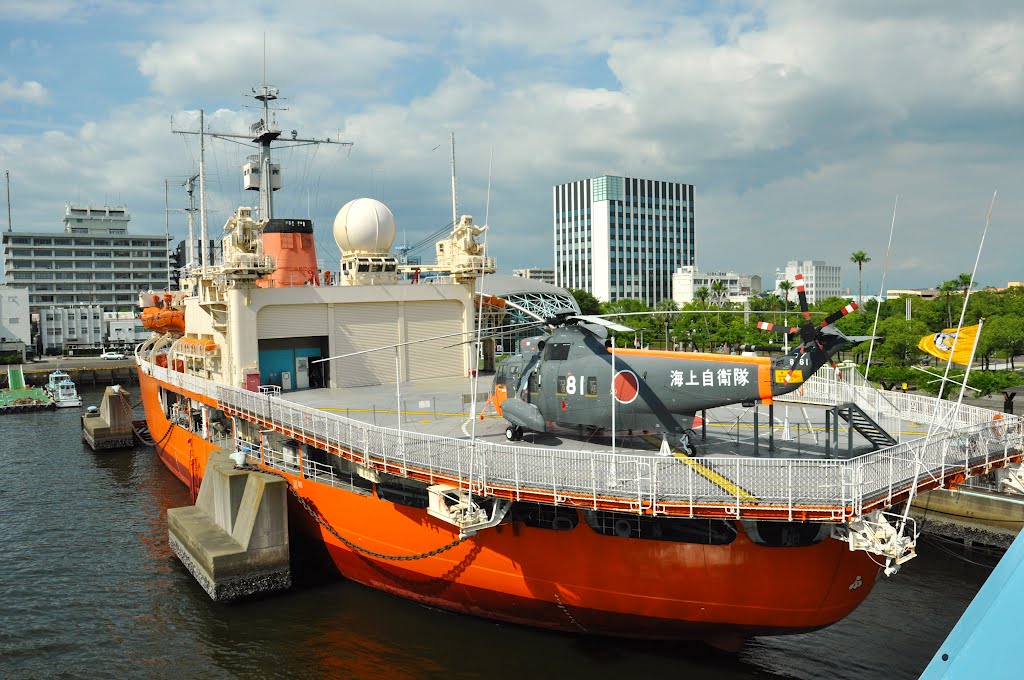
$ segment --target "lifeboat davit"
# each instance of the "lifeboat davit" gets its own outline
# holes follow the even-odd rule
[[[318,269],[312,220],[303,219],[282,219],[276,218],[268,221],[262,232],[263,252],[274,259],[277,268],[274,273],[259,280],[257,284],[262,287],[292,287],[308,285],[318,285]]]

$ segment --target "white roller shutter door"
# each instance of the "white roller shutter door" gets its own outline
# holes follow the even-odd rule
[[[409,381],[443,377],[460,377],[466,374],[463,357],[467,346],[462,343],[469,338],[457,336],[407,345],[407,373]],[[456,301],[438,302],[408,302],[402,308],[406,327],[407,342],[463,331],[462,317],[464,306]]]
[[[327,309],[326,305],[315,305],[302,304],[298,305],[269,305],[259,310],[257,317],[258,339],[269,339],[320,336],[328,336],[328,330]]]
[[[334,306],[335,334],[335,355],[342,355],[397,344],[399,340],[398,331],[398,303],[351,303]],[[382,350],[334,360],[333,384],[338,387],[348,387],[394,383],[395,377],[394,350]]]

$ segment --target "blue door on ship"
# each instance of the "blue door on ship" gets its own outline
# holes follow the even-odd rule
[[[297,339],[279,340],[259,340],[259,364],[261,385],[276,385],[287,391],[325,387],[323,364],[315,362],[325,356],[325,350],[318,338],[310,338],[303,342],[296,342]]]

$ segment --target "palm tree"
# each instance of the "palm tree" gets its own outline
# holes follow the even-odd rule
[[[778,283],[778,288],[783,294],[784,310],[784,324],[788,325],[788,313],[789,293],[794,289],[794,284],[788,280],[783,280]]]
[[[947,314],[947,328],[952,326],[952,317],[950,297],[952,292],[959,289],[959,280],[948,280],[941,283],[938,289],[940,293],[945,295]]]
[[[960,288],[962,288],[964,293],[965,299],[973,284],[973,282],[971,274],[965,273],[961,273],[953,282]]]
[[[696,290],[695,295],[698,301],[705,305],[710,297],[711,293],[707,286],[701,286]]]
[[[728,287],[721,279],[713,281],[710,288],[714,303],[720,310],[727,299]],[[718,315],[720,319],[720,311]]]
[[[863,250],[858,250],[851,254],[851,261],[858,265],[858,306],[862,308],[863,306],[862,293],[862,269],[864,264],[871,261],[871,259]]]

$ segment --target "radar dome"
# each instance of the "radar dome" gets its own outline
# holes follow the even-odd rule
[[[396,227],[393,214],[382,202],[368,198],[359,198],[346,203],[338,212],[334,221],[333,232],[336,243],[343,252],[350,252],[388,253],[396,235]]]

